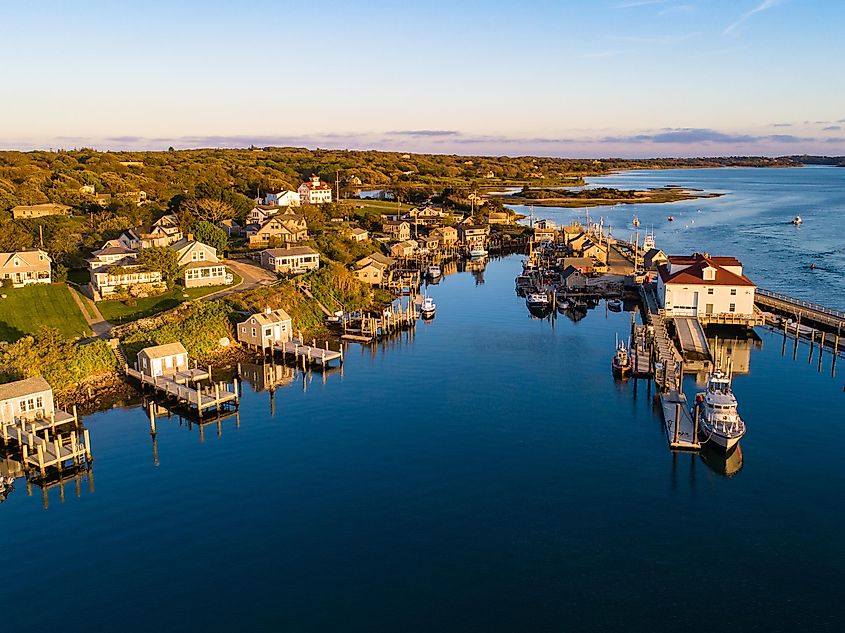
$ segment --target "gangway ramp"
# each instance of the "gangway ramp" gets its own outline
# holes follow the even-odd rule
[[[676,331],[684,356],[693,353],[697,355],[699,360],[712,360],[712,357],[704,330],[699,321],[693,317],[674,317],[674,322]]]

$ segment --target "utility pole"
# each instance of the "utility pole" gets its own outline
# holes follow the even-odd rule
[[[44,247],[43,236],[43,225],[39,224],[39,235],[40,245],[42,249]]]
[[[339,171],[336,171],[336,197],[338,203],[340,200],[339,176]]]

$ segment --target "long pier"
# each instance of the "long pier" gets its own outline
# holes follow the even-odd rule
[[[755,303],[760,309],[779,314],[794,319],[799,323],[825,331],[840,337],[845,329],[845,311],[837,310],[818,304],[801,300],[760,288],[757,288],[755,296]]]
[[[124,368],[127,376],[137,379],[143,385],[149,385],[157,392],[167,397],[172,397],[190,409],[196,409],[199,417],[203,417],[204,412],[212,408],[219,412],[221,408],[228,403],[233,403],[237,408],[239,401],[239,392],[237,378],[233,383],[231,391],[227,385],[216,383],[212,386],[202,387],[198,382],[210,378],[210,373],[203,370],[196,369],[175,373],[168,376],[150,376],[128,366]],[[192,382],[196,386],[190,386]]]

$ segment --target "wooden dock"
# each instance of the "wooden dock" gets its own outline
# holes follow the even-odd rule
[[[755,304],[763,310],[779,314],[796,320],[800,323],[840,336],[845,330],[845,311],[836,310],[822,305],[797,299],[763,289],[758,287],[755,294]]]
[[[126,365],[125,370],[126,375],[135,378],[143,385],[150,385],[154,391],[166,397],[171,397],[191,409],[195,409],[201,418],[207,410],[213,409],[218,412],[227,404],[232,404],[237,408],[239,401],[239,391],[237,379],[233,382],[230,390],[229,385],[221,383],[203,386],[198,381],[208,379],[211,373],[200,370],[190,370],[165,376],[150,376]]]
[[[343,350],[337,351],[329,349],[327,342],[324,348],[317,347],[315,341],[313,345],[303,344],[299,339],[292,339],[291,341],[279,342],[273,345],[272,350],[281,354],[283,358],[288,357],[293,357],[297,362],[301,361],[303,365],[308,364],[317,365],[324,368],[334,361],[339,361],[339,365],[343,363]]]
[[[76,466],[92,463],[89,438],[87,429],[83,430],[81,436],[75,429],[65,434],[50,433],[55,430],[55,425],[50,426],[50,421],[31,421],[18,420],[14,422],[0,422],[0,436],[5,444],[15,443],[22,454],[22,463],[25,469],[38,469],[43,479],[47,468],[55,467],[61,470],[70,462]]]

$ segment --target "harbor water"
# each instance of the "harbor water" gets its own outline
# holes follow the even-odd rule
[[[343,372],[297,374],[273,395],[246,387],[238,417],[204,427],[159,415],[154,445],[146,412],[140,407],[117,408],[84,417],[94,452],[93,482],[83,480],[78,498],[72,484],[49,490],[46,510],[37,487],[29,497],[21,479],[0,507],[5,578],[0,617],[8,630],[37,630],[208,631],[709,631],[726,626],[739,631],[842,631],[845,609],[840,598],[845,566],[841,537],[845,516],[845,468],[840,454],[845,363],[833,371],[831,357],[784,341],[781,334],[758,327],[756,338],[730,342],[736,373],[733,383],[748,430],[738,455],[671,454],[648,381],[614,381],[609,367],[616,335],[628,336],[631,314],[595,308],[582,321],[533,319],[513,290],[522,256],[491,260],[483,271],[452,274],[427,290],[438,304],[435,320],[375,348],[349,346]],[[661,228],[657,242],[673,240],[671,250],[691,250],[694,235],[747,233],[746,242],[712,236],[709,248],[747,260],[755,277],[784,264],[777,252],[794,228],[771,221],[772,238],[763,239],[759,210],[734,229],[696,221],[696,229]],[[811,299],[842,305],[838,286],[819,283]],[[777,216],[807,215],[801,236],[815,232],[812,210],[797,203]],[[697,177],[690,170],[662,173],[682,185]],[[613,213],[639,214],[645,225],[653,211],[631,206]],[[688,207],[723,204],[726,198],[672,210],[682,224]],[[696,378],[688,375],[684,389],[693,396]],[[776,170],[790,177],[804,170]]]

